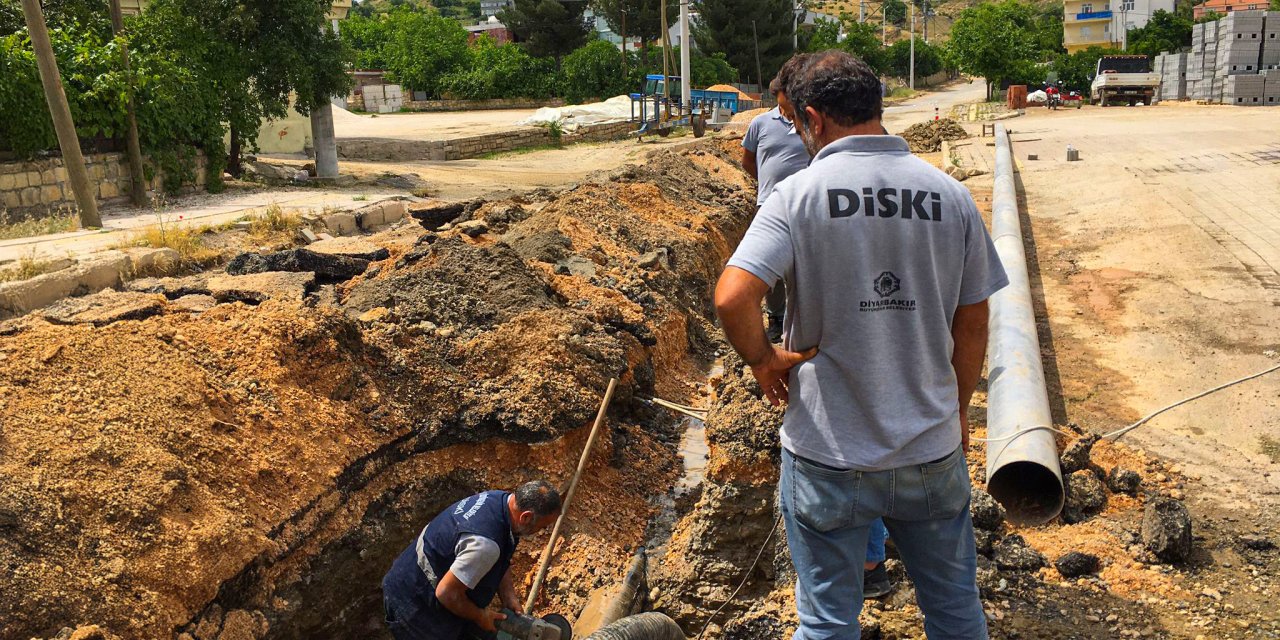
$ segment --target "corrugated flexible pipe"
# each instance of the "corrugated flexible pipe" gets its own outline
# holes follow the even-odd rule
[[[1008,132],[1002,124],[996,124],[996,166],[993,198],[992,233],[997,252],[1009,278],[1010,284],[990,298],[987,448],[987,481],[989,493],[1004,506],[1010,521],[1020,524],[1042,524],[1056,517],[1064,506],[1065,497],[1061,470],[1043,369],[1015,186],[1013,161]]]
[[[648,612],[624,618],[605,627],[588,636],[585,640],[686,640],[685,635],[676,622],[666,615],[655,612]]]

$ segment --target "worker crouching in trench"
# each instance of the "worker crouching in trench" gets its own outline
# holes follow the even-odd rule
[[[521,538],[533,535],[555,522],[561,510],[560,494],[544,480],[522,484],[514,493],[496,490],[474,495],[452,505],[431,521],[397,559],[382,581],[387,625],[396,640],[487,640],[496,637],[496,624],[506,616],[487,609],[496,595],[506,609],[517,611],[521,609],[511,573],[512,558]]]

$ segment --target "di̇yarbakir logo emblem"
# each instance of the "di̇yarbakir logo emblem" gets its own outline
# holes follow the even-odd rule
[[[901,289],[901,282],[899,278],[891,272],[886,271],[880,274],[874,281],[874,291],[882,298],[886,298],[897,292]]]

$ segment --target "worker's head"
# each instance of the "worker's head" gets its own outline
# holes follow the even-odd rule
[[[769,88],[777,103],[780,111],[785,118],[794,122],[794,111],[792,103],[786,93],[786,83],[795,70],[802,66],[809,54],[801,53],[793,56],[781,67],[777,75],[771,83]]]
[[[516,489],[514,496],[514,508],[512,512],[512,529],[518,535],[525,536],[532,535],[552,524],[561,512],[561,498],[557,490],[545,481],[538,480],[525,483]]]
[[[863,61],[843,51],[830,50],[812,54],[787,77],[785,91],[793,106],[796,127],[811,154],[815,154],[832,141],[851,135],[880,135],[882,130],[881,120],[883,109],[880,80],[874,71]]]

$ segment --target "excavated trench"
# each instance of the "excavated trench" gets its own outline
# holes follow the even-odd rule
[[[620,378],[607,437],[598,445],[538,608],[577,616],[593,590],[618,582],[680,472],[682,422],[639,401],[650,396],[695,402],[718,350],[709,295],[724,259],[746,228],[752,208],[750,183],[733,164],[733,142],[705,141],[587,181],[562,193],[539,192],[506,202],[468,204],[446,216],[431,208],[418,213],[423,228],[404,228],[372,238],[391,254],[350,281],[310,288],[303,302],[227,303],[196,313],[167,299],[152,316],[92,326],[29,316],[0,330],[0,414],[7,424],[0,438],[0,563],[11,570],[0,576],[0,640],[54,637],[60,629],[99,625],[105,637],[194,639],[383,637],[380,580],[387,567],[429,518],[463,495],[536,477],[567,481],[608,378]],[[523,543],[515,569],[528,577],[546,534]],[[685,512],[698,491],[693,481],[678,503]]]

